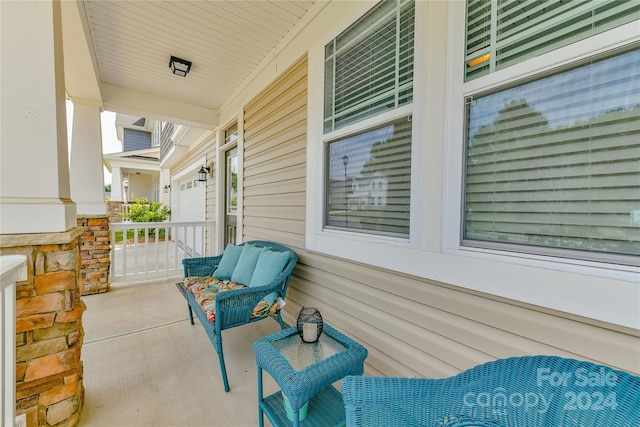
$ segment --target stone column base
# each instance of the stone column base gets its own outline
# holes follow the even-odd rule
[[[75,228],[67,232],[13,235],[0,235],[0,255],[19,254],[27,256],[28,280],[16,283],[16,415],[26,414],[28,427],[41,426],[70,427],[77,425],[83,404],[84,392],[82,383],[83,373],[81,351],[84,335],[81,316],[86,308],[81,299],[80,262],[79,240],[83,229]]]
[[[80,244],[80,254],[81,260],[80,271],[80,275],[82,283],[81,294],[86,295],[108,292],[109,281],[110,261],[110,244],[109,217],[104,216],[86,216],[77,218],[77,225],[83,229]]]

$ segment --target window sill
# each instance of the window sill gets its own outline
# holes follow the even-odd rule
[[[351,233],[332,230],[308,234],[307,250],[410,275],[463,288],[613,324],[640,330],[640,268],[557,259],[552,260],[518,254],[492,253],[488,251],[464,248],[448,249],[443,252],[428,251],[406,240],[355,235]]]

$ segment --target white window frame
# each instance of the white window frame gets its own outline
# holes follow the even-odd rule
[[[224,248],[224,242],[225,232],[224,228],[226,211],[221,207],[226,206],[226,189],[222,186],[227,184],[225,176],[226,172],[225,164],[226,160],[226,152],[237,147],[238,163],[238,176],[237,205],[236,242],[242,242],[243,230],[243,203],[244,197],[243,193],[244,183],[244,110],[240,109],[237,113],[230,116],[231,118],[224,122],[225,123],[216,130],[216,164],[215,168],[216,184],[216,191],[215,204],[216,208],[215,217],[217,226],[216,231],[216,247],[217,253],[221,252]],[[237,127],[237,139],[226,144],[225,137],[225,131],[235,124]]]
[[[449,66],[454,76],[448,88],[450,101],[448,111],[447,140],[451,143],[447,144],[447,164],[451,172],[447,177],[447,195],[456,197],[449,197],[446,203],[446,237],[444,251],[450,253],[473,255],[483,254],[500,256],[504,254],[521,262],[527,259],[551,263],[546,267],[616,278],[619,271],[624,279],[624,272],[638,272],[637,268],[621,265],[560,258],[549,256],[539,256],[508,251],[464,246],[460,244],[462,231],[463,178],[464,138],[463,131],[465,124],[463,100],[468,96],[545,72],[552,71],[584,59],[608,52],[640,40],[640,36],[634,29],[638,22],[633,22],[617,28],[545,54],[533,60],[528,60],[461,85],[453,82],[462,82],[464,66],[463,48],[450,52]],[[463,46],[465,28],[454,21],[451,24],[451,37],[460,39],[456,43]],[[464,2],[459,2],[451,8],[464,16]]]
[[[394,121],[399,119],[410,120],[412,128],[412,153],[415,143],[413,122],[410,117],[412,114],[412,105],[406,105],[389,112],[378,115],[354,125],[347,126],[336,131],[325,133],[323,139],[323,145],[326,143],[331,144],[335,142],[339,142],[343,139],[360,135],[364,133],[381,129]],[[374,239],[380,236],[391,236],[393,233],[383,231],[342,227],[330,226],[326,224],[326,214],[323,224],[323,228],[337,230],[347,233],[359,233]],[[346,189],[346,194],[354,194],[366,190],[362,185],[351,177],[351,183]],[[324,203],[326,208],[329,196],[328,180],[326,179],[324,190],[325,198]],[[394,241],[402,242],[410,240],[406,237],[402,236],[390,237]],[[326,151],[323,157],[324,162],[322,166],[327,171]],[[413,180],[411,183],[411,199],[415,196],[413,189],[414,185]],[[362,127],[362,123],[371,123],[371,127]],[[409,228],[411,229],[411,218]],[[410,210],[411,208],[411,200],[410,201]]]
[[[308,114],[306,250],[399,272],[398,282],[405,280],[405,274],[526,304],[640,330],[640,269],[635,268],[494,251],[460,247],[464,134],[464,93],[463,89],[465,20],[465,2],[428,2],[416,1],[414,89],[410,237],[404,240],[333,230],[323,230],[324,176],[323,94],[324,46],[368,10],[372,3],[358,2],[348,14],[337,16],[330,31],[309,49],[308,82]],[[464,90],[473,92],[538,73],[585,58],[630,43],[637,32],[632,23],[547,54],[544,62],[530,60],[472,82]],[[362,128],[390,117],[377,117],[361,124]]]
[[[447,87],[448,97],[446,128],[446,166],[448,171],[445,177],[443,228],[444,232],[443,253],[454,256],[487,263],[496,263],[495,270],[497,276],[503,267],[523,272],[514,279],[513,289],[485,284],[470,288],[543,306],[622,325],[640,328],[640,269],[636,267],[614,264],[465,246],[461,244],[462,229],[464,138],[464,100],[466,96],[557,69],[584,59],[610,51],[640,40],[637,30],[638,22],[633,22],[583,40],[463,84],[464,72],[465,2],[451,2],[449,17],[449,35],[451,39],[448,63],[451,78]]]
[[[379,265],[380,249],[396,248],[402,250],[415,250],[419,245],[422,238],[420,214],[423,196],[419,183],[424,181],[424,170],[419,167],[411,167],[410,214],[410,238],[395,237],[342,230],[324,229],[325,189],[325,142],[368,130],[377,125],[408,115],[423,114],[424,84],[419,82],[424,82],[424,49],[418,39],[424,40],[424,26],[415,25],[413,103],[378,115],[328,133],[323,133],[324,107],[324,50],[325,46],[375,5],[369,2],[360,2],[346,18],[342,20],[342,26],[337,26],[309,49],[308,64],[308,136],[309,142],[307,150],[307,202],[306,247],[311,250],[352,260]],[[424,125],[414,120],[412,126],[412,165],[415,158],[419,163],[422,156],[422,142],[415,136],[424,134]],[[415,19],[426,12],[425,2],[415,1]]]

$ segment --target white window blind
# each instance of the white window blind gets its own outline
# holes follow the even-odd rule
[[[359,231],[368,233],[401,237],[408,237],[409,231],[411,156],[411,116],[404,116],[393,121],[374,128],[327,143],[326,149],[327,167],[325,223],[326,228],[347,228],[351,231]]]
[[[325,47],[325,77],[324,132],[329,132],[378,114],[412,102],[413,86],[414,13],[414,2],[405,0],[384,0]]]
[[[226,129],[225,128],[224,135],[224,143],[225,145],[237,141],[238,135],[238,126],[237,122],[235,122]]]
[[[553,0],[525,1],[503,0],[467,0],[465,76],[466,81],[479,77],[532,57],[539,55],[640,18],[640,2],[636,0],[579,0],[563,1]]]
[[[568,256],[587,259],[637,265],[640,253],[640,50],[635,46],[629,50],[585,63],[571,69],[513,87],[501,89],[469,98],[467,104],[466,172],[463,241],[464,245],[503,248],[508,245],[514,250]],[[527,250],[514,245],[528,245]]]

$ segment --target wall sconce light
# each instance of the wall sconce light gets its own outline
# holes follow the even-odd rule
[[[184,77],[188,74],[192,65],[192,62],[173,56],[171,56],[169,65],[173,73],[173,74]]]
[[[169,193],[171,186],[169,185],[165,185],[164,188],[164,193]]]
[[[198,173],[198,181],[202,182],[206,182],[207,180],[207,176],[211,169],[209,167],[205,167],[203,165]]]

